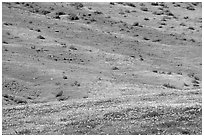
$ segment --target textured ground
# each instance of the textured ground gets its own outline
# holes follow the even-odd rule
[[[121,3],[19,3],[2,3],[2,89],[3,117],[2,130],[3,134],[202,134],[202,12],[202,3]]]

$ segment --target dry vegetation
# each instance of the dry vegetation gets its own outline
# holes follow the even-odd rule
[[[93,3],[68,3],[2,2],[2,9],[2,122],[2,135],[37,135],[41,134],[60,135],[92,134],[131,135],[160,135],[202,135],[202,130],[202,17],[202,4],[198,2],[187,3],[183,2],[159,2],[139,3],[127,2]]]

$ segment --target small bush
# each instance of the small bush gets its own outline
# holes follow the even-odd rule
[[[68,79],[68,77],[67,76],[63,76],[63,79]]]
[[[39,39],[46,39],[42,36],[40,35],[36,37]]]
[[[74,86],[80,86],[80,83],[77,81],[76,81],[71,85]]]
[[[69,14],[68,19],[73,20],[79,20],[79,18],[76,14],[72,13],[73,14]]]
[[[58,16],[62,15],[66,15],[66,13],[61,11],[54,13]]]
[[[132,26],[139,26],[139,22],[134,22]]]
[[[104,14],[100,11],[94,11],[94,14],[100,15],[98,14]]]
[[[140,9],[143,11],[148,11],[148,8],[146,7],[141,7]]]
[[[144,20],[149,20],[149,18],[144,18]]]
[[[174,14],[169,11],[165,13],[167,16],[174,16]]]
[[[160,42],[162,40],[160,39],[154,39],[156,40],[152,40],[152,42]]]
[[[169,88],[175,89],[177,88],[173,85],[170,85],[168,82],[167,84],[163,84],[163,86]]]
[[[157,2],[152,2],[151,5],[155,6],[159,6],[159,3]]]
[[[112,70],[119,70],[119,68],[117,67],[113,67]]]
[[[126,5],[132,7],[136,7],[133,3],[127,2],[126,1]]]
[[[167,24],[163,22],[159,23],[162,25],[166,25]]]
[[[155,11],[151,14],[158,15],[163,15],[165,13],[161,11]]]
[[[80,9],[84,7],[83,4],[79,2],[74,2],[76,3],[74,3],[69,4],[77,9]]]
[[[186,26],[186,24],[184,23],[180,23],[180,26]]]
[[[130,13],[130,11],[129,10],[125,10],[126,13]]]
[[[142,39],[147,40],[151,40],[149,38],[145,37]]]
[[[193,30],[195,29],[192,27],[188,27],[188,29]]]
[[[74,46],[72,45],[68,48],[72,50],[76,50],[78,49]]]
[[[110,5],[115,5],[115,3],[114,2],[110,2]]]
[[[44,15],[51,13],[49,12],[51,11],[43,10],[40,12]]]
[[[195,8],[191,6],[186,7],[187,10],[195,10]]]
[[[123,15],[126,14],[122,11],[120,11],[119,14]]]
[[[154,70],[151,72],[158,73],[158,71],[156,70]]]
[[[185,15],[184,19],[188,19],[190,17],[186,16]]]
[[[138,4],[141,6],[145,6],[145,4],[143,3]]]

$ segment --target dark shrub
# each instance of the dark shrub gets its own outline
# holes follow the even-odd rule
[[[164,87],[176,89],[176,87],[172,85],[171,86],[168,82],[167,84],[163,84]]]
[[[131,7],[136,7],[133,3],[127,2],[126,1],[126,5],[130,6]]]
[[[188,29],[193,30],[195,29],[192,27],[188,27]]]
[[[60,11],[55,13],[57,14],[56,15],[60,16],[61,15],[65,15],[67,13]]]
[[[119,70],[119,68],[117,67],[113,67],[112,70]]]
[[[159,3],[157,2],[152,2],[151,5],[155,6],[159,6]]]
[[[139,23],[138,22],[134,22],[132,26],[139,26]]]
[[[40,35],[36,37],[39,39],[46,39],[42,36]]]
[[[68,19],[73,20],[79,20],[79,18],[75,13],[74,15],[73,13],[69,15]]]

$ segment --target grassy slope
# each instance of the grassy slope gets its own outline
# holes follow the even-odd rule
[[[26,4],[12,4],[3,4],[3,23],[12,23],[12,25],[3,24],[3,123],[2,134],[201,134],[202,116],[201,97],[202,93],[201,88],[202,77],[201,58],[201,34],[199,26],[200,8],[198,5],[195,11],[190,11],[185,9],[186,3],[182,3],[180,8],[174,6],[170,3],[165,3],[169,8],[178,18],[165,21],[166,25],[161,28],[159,28],[163,16],[152,15],[153,11],[158,11],[158,7],[152,6],[149,2],[144,5],[150,10],[147,12],[141,10],[141,3],[136,3],[136,8],[119,4],[111,5],[108,3],[84,3],[84,8],[80,11],[64,3],[64,8],[59,2],[56,6],[52,3],[35,3],[28,6]],[[78,21],[51,19],[56,11],[64,11],[72,13],[87,14],[85,18]],[[42,9],[53,7],[54,11],[46,16],[39,13],[33,14],[25,11],[32,10],[31,6],[38,9],[38,5]],[[130,27],[136,21],[144,27]],[[94,10],[103,11],[102,15],[93,15]],[[45,36],[44,41],[36,38],[40,35]],[[196,79],[198,87],[195,87],[192,81]],[[55,97],[62,91],[63,91],[63,97]],[[184,15],[190,17],[187,21],[183,19]],[[195,30],[186,29],[190,26],[194,26]],[[185,22],[186,26],[180,27],[181,22]],[[73,85],[75,81],[79,82],[80,86]],[[170,83],[168,88],[161,86]],[[112,70],[116,65],[120,69]],[[67,75],[68,79],[63,79],[63,75]],[[78,50],[71,50],[71,45]],[[24,105],[19,105],[19,103],[25,103],[24,101],[28,102]],[[96,19],[96,22],[91,22],[92,18]],[[149,18],[149,21],[145,21],[144,17]],[[121,11],[128,13],[120,15]],[[153,42],[156,38],[160,42]],[[30,47],[35,45],[35,50]],[[157,74],[152,71],[157,69]],[[111,19],[106,17],[111,15]],[[130,10],[130,13],[124,10]],[[89,12],[92,14],[89,18]],[[195,42],[190,41],[193,38]],[[65,101],[59,102],[60,99]],[[36,31],[40,28],[40,32]]]

